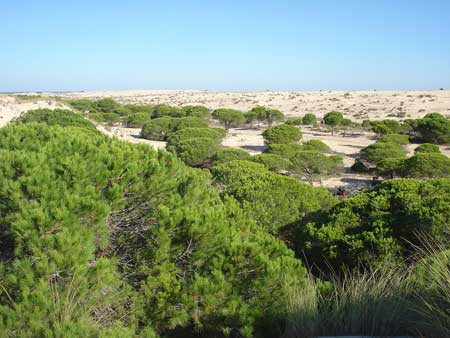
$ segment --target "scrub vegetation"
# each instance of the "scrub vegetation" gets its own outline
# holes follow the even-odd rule
[[[450,337],[450,160],[438,147],[450,143],[450,121],[436,112],[419,119],[352,122],[338,112],[327,113],[322,120],[310,112],[298,121],[286,119],[279,110],[258,106],[246,112],[222,108],[211,111],[204,106],[124,105],[111,99],[89,100],[66,100],[71,109],[37,109],[24,114],[0,130],[0,337],[118,337],[167,338],[208,337],[253,338],[293,338],[338,335],[401,336],[432,338]],[[337,196],[321,185],[322,180],[344,173],[344,158],[321,140],[305,140],[302,129],[322,125],[327,135],[355,129],[373,131],[374,143],[361,149],[351,170],[379,177],[379,184],[349,196]],[[255,128],[264,124],[265,151],[257,155],[221,145],[232,128]],[[105,135],[96,129],[97,123],[139,128],[143,139],[166,142],[166,150],[156,150],[149,145],[128,143]]]

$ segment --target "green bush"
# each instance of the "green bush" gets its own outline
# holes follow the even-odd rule
[[[198,106],[187,105],[189,106],[184,106],[181,108],[182,110],[185,114],[187,116],[199,118],[207,120],[211,117],[211,113],[209,109],[207,107],[203,106]]]
[[[381,161],[387,158],[406,158],[406,153],[403,149],[400,144],[392,142],[377,142],[362,149],[359,156],[363,159],[377,164]]]
[[[269,154],[274,154],[279,155],[282,157],[290,160],[291,159],[295,156],[296,152],[304,150],[303,145],[301,145],[297,143],[286,143],[284,144],[269,144],[265,152]]]
[[[273,124],[275,122],[283,121],[285,117],[283,113],[279,110],[275,109],[266,109],[265,117],[265,121],[268,123],[269,129]]]
[[[343,171],[343,160],[341,156],[327,156],[317,151],[300,151],[295,154],[291,160],[292,164],[290,170],[292,173],[305,179],[312,184],[316,180],[322,181],[323,178],[331,175],[335,175]]]
[[[168,138],[168,145],[176,143],[181,140],[190,138],[203,137],[210,138],[216,140],[219,144],[224,137],[225,137],[226,133],[225,129],[219,128],[195,128],[187,127],[178,130],[175,132],[170,134]]]
[[[66,102],[70,105],[69,106],[83,113],[87,113],[91,111],[91,110],[95,110],[95,106],[94,101],[86,99],[80,99],[78,100],[69,100]]]
[[[296,118],[298,119],[290,119],[286,121],[285,120],[285,124],[290,125],[299,126],[303,124],[302,119],[300,118]]]
[[[307,285],[306,271],[283,243],[263,231],[242,211],[234,200],[228,197],[221,198],[209,182],[210,177],[204,172],[188,168],[167,152],[156,152],[150,146],[129,144],[85,128],[50,126],[42,124],[15,124],[0,130],[0,234],[1,242],[0,281],[0,328],[3,335],[22,337],[156,337],[155,332],[165,337],[173,337],[181,333],[200,332],[209,337],[220,336],[224,332],[248,338],[264,331],[266,322],[283,315],[282,287],[285,283]]]
[[[303,142],[302,145],[302,150],[311,151],[327,152],[331,151],[331,149],[328,145],[323,142],[319,140],[308,140],[310,141]]]
[[[94,109],[102,113],[115,113],[115,111],[120,105],[112,99],[110,98],[104,98],[93,102],[95,103],[94,104]]]
[[[416,130],[420,135],[422,142],[438,144],[446,144],[450,143],[450,120],[446,118],[440,114],[436,113],[427,114],[424,118],[418,120]]]
[[[91,119],[97,122],[102,123],[115,124],[120,122],[120,115],[119,115],[115,113],[89,113],[88,116]]]
[[[332,128],[332,134],[334,134],[335,128],[343,123],[344,119],[343,114],[340,112],[330,112],[326,114],[325,114],[323,118],[324,123],[328,126]]]
[[[256,120],[259,122],[263,122],[263,121],[267,122],[267,123],[269,127],[270,128],[274,122],[280,121],[284,120],[285,116],[284,115],[281,111],[276,109],[272,109],[262,106],[257,106],[253,108],[252,108],[249,112],[245,114],[247,121],[247,123],[251,123]]]
[[[397,134],[385,134],[380,140],[380,142],[389,142],[396,143],[401,145],[405,145],[411,143],[409,142],[409,138],[407,135]]]
[[[226,133],[225,129],[217,128],[183,128],[169,135],[166,149],[177,154],[179,158],[183,160],[187,165],[196,166],[204,164],[206,160],[211,159],[212,155],[217,151],[220,143]]]
[[[425,143],[420,145],[413,151],[417,154],[418,153],[440,153],[440,149],[437,145],[429,143]]]
[[[164,104],[160,104],[153,107],[153,118],[168,117],[172,117],[177,118],[186,116],[185,112],[181,108],[169,106]]]
[[[95,129],[95,125],[86,119],[81,115],[73,112],[69,110],[59,109],[37,109],[28,111],[20,116],[16,121],[23,123],[44,123],[50,125],[58,125],[63,127],[70,126],[85,127],[83,128]]]
[[[216,184],[223,188],[223,194],[229,194],[238,200],[245,211],[256,219],[259,225],[271,232],[275,233],[280,229],[304,217],[314,211],[327,209],[334,204],[335,200],[327,190],[319,188],[314,188],[293,178],[288,177],[268,171],[263,164],[246,161],[233,161],[213,167],[212,171]]]
[[[250,160],[252,156],[246,151],[241,149],[233,148],[224,148],[217,150],[212,159],[215,165],[222,163],[224,163],[236,160]]]
[[[168,139],[169,134],[173,133],[184,128],[207,128],[208,126],[207,121],[198,118],[190,117],[177,118],[167,117],[159,117],[161,118],[156,118],[149,121],[144,124],[141,131],[141,137],[152,140],[160,140],[164,141]]]
[[[130,115],[138,113],[145,113],[148,115],[152,115],[154,110],[154,106],[150,105],[134,104],[127,104],[123,107],[129,112],[129,116]]]
[[[239,110],[231,109],[220,108],[213,111],[212,116],[215,119],[219,121],[224,124],[225,129],[228,130],[231,126],[236,125],[238,125],[244,122],[245,120],[244,114],[240,111]]]
[[[163,117],[159,118],[153,119],[144,124],[141,131],[141,137],[151,140],[158,140],[162,141],[166,140],[168,135],[173,131],[175,123],[175,119],[170,117]]]
[[[289,170],[292,164],[289,160],[279,155],[275,154],[263,153],[265,154],[262,154],[256,155],[252,157],[252,160],[257,163],[263,164],[268,170],[276,172],[285,171]]]
[[[403,171],[404,177],[419,178],[433,178],[450,177],[450,158],[443,154],[439,153],[417,153],[417,154],[409,158],[404,161]]]
[[[258,121],[258,115],[256,111],[251,110],[247,112],[246,112],[242,115],[244,115],[245,122],[250,124],[250,127],[253,128],[253,123],[256,121]]]
[[[399,158],[387,158],[382,160],[377,164],[376,171],[377,175],[388,178],[403,177],[404,175],[404,170],[405,160],[407,159]]]
[[[266,144],[282,144],[294,142],[294,143],[300,141],[302,135],[298,127],[292,126],[293,125],[282,124],[268,129],[263,132],[263,136],[265,140]]]
[[[184,128],[207,128],[208,126],[208,122],[203,119],[195,117],[184,117],[180,118],[174,119],[174,125],[173,132],[177,131]]]
[[[398,121],[390,119],[383,119],[385,120],[373,121],[369,121],[369,124],[373,132],[378,133],[376,134],[382,135],[401,132],[403,128],[401,124]]]
[[[378,264],[391,264],[404,261],[404,259],[412,256],[420,242],[417,236],[419,232],[438,240],[445,238],[448,228],[448,219],[450,215],[450,180],[446,179],[420,181],[422,180],[401,179],[385,181],[373,189],[356,195],[341,202],[328,212],[318,214],[315,220],[299,228],[297,250],[301,251],[306,250],[306,258],[310,263],[324,269],[331,267],[337,269],[344,267],[355,267],[361,264],[368,266],[374,266]]]
[[[130,128],[142,128],[145,123],[151,120],[151,116],[152,115],[147,112],[137,112],[129,115],[126,119],[126,126]]]
[[[304,115],[302,119],[302,124],[305,125],[315,125],[317,122],[317,118],[315,114],[311,113],[308,113]]]
[[[204,164],[208,160],[217,152],[218,148],[218,143],[216,139],[208,137],[197,137],[193,138],[185,138],[179,139],[175,142],[171,143],[166,149],[176,154],[184,163],[190,166],[199,166]]]

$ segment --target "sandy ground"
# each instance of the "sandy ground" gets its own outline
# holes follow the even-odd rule
[[[0,95],[0,128],[4,126],[11,120],[19,116],[23,112],[34,109],[43,108],[50,108],[52,109],[65,107],[61,103],[50,100],[32,100],[25,102],[18,102],[14,97],[5,95]]]
[[[289,117],[303,116],[306,112],[312,112],[320,116],[331,111],[342,111],[346,117],[359,121],[368,118],[373,119],[392,118],[397,119],[410,117],[414,118],[422,116],[430,112],[439,112],[445,115],[450,115],[450,90],[422,91],[330,91],[308,92],[221,92],[199,91],[182,91],[129,90],[122,91],[75,92],[71,93],[43,93],[47,95],[52,95],[70,98],[93,98],[112,97],[123,103],[142,103],[157,104],[164,103],[177,106],[192,104],[204,105],[212,109],[223,107],[240,109],[245,111],[257,105],[261,105],[282,110]]]
[[[227,93],[199,91],[105,91],[99,92],[50,93],[35,93],[42,95],[56,96],[68,98],[87,98],[96,99],[104,97],[111,97],[123,103],[146,103],[157,104],[162,103],[179,106],[190,104],[205,105],[211,109],[225,107],[247,110],[256,105],[262,105],[282,110],[288,117],[301,117],[307,112],[315,112],[319,117],[332,110],[342,111],[345,116],[354,120],[391,118],[395,119],[421,117],[427,113],[436,111],[450,117],[450,91],[366,91],[344,92],[335,91],[319,92],[270,92],[248,93]],[[309,127],[302,127],[303,141],[318,139],[329,145],[333,153],[343,156],[345,171],[340,177],[334,177],[323,181],[323,185],[330,188],[356,186],[361,188],[371,185],[372,177],[351,173],[349,170],[360,150],[376,141],[375,134],[368,132],[332,134],[326,131],[314,130]],[[56,108],[64,105],[50,99],[24,102],[18,101],[12,96],[0,95],[0,127],[27,110],[39,108]],[[223,142],[224,146],[244,149],[253,155],[261,152],[266,148],[261,134],[264,129],[232,128]],[[140,129],[98,125],[97,128],[106,134],[134,143],[146,143],[159,149],[165,147],[165,142],[145,140],[139,137]],[[406,149],[411,156],[416,145],[407,145]],[[450,147],[440,147],[444,153],[450,156]]]
[[[141,128],[128,128],[117,126],[107,126],[97,125],[97,129],[112,137],[117,137],[132,143],[141,143],[148,144],[158,149],[164,149],[167,143],[163,141],[158,141],[148,140],[140,138],[140,134]]]
[[[345,135],[341,134],[332,135],[328,132],[313,130],[309,127],[302,127],[303,141],[314,140],[320,140],[327,144],[332,150],[333,154],[342,155],[345,169],[343,174],[338,177],[334,177],[326,179],[321,183],[328,188],[344,187],[350,185],[355,186],[366,187],[371,185],[372,177],[350,173],[350,168],[355,161],[355,158],[361,149],[376,141],[374,133],[361,133],[350,135],[349,133]],[[262,136],[263,129],[232,128],[224,140],[222,144],[229,147],[240,148],[249,151],[252,155],[260,153],[265,150],[264,140]]]

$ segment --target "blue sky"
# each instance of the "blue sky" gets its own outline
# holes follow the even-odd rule
[[[287,0],[270,1],[258,0],[186,1],[116,0],[40,1],[0,0],[0,91],[49,91],[116,89],[197,89],[243,91],[276,90],[428,89],[450,88],[450,0]]]

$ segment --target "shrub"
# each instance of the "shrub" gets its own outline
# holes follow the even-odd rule
[[[174,119],[174,124],[173,131],[176,131],[185,128],[207,128],[208,126],[208,122],[203,119],[194,117],[184,117],[180,118]]]
[[[298,119],[291,119],[286,121],[285,124],[291,125],[298,126],[302,125],[303,123],[301,118],[296,118]]]
[[[183,117],[186,115],[184,111],[178,107],[174,107],[163,104],[161,104],[154,106],[152,118],[166,117],[172,117],[176,118]]]
[[[284,158],[279,155],[275,154],[260,154],[252,157],[252,160],[257,163],[263,164],[268,170],[277,172],[282,171],[287,171],[290,167],[292,164],[288,159]]]
[[[421,245],[416,233],[425,233],[437,240],[445,238],[448,227],[447,220],[450,215],[450,210],[447,206],[450,202],[450,180],[446,179],[420,181],[422,180],[401,179],[385,181],[369,191],[362,192],[342,201],[328,212],[317,215],[315,220],[299,228],[298,239],[298,251],[306,250],[306,258],[312,265],[316,264],[321,269],[326,269],[330,266],[337,270],[341,267],[355,267],[361,264],[374,267],[378,264],[389,264],[400,262],[414,254],[416,247]]]
[[[151,120],[151,115],[147,112],[138,112],[129,115],[126,120],[126,126],[130,128],[142,128],[143,125],[147,122]]]
[[[428,114],[422,119],[418,119],[416,131],[420,132],[422,142],[432,143],[437,144],[445,144],[450,143],[450,120],[437,113],[431,113],[433,114]]]
[[[388,135],[384,135],[380,140],[380,142],[389,142],[396,143],[401,145],[405,145],[410,143],[407,135],[397,134],[386,134]]]
[[[156,118],[144,124],[144,125],[141,131],[141,137],[152,140],[167,140],[169,134],[175,132],[184,128],[208,128],[208,122],[200,118],[190,117],[175,118],[169,117],[162,117],[160,118]]]
[[[90,112],[91,110],[95,110],[95,108],[94,101],[86,99],[80,99],[78,100],[69,100],[67,101],[70,107],[71,107],[81,112],[86,113]]]
[[[116,105],[118,106],[114,109],[113,113],[120,115],[121,117],[125,117],[133,113],[134,112],[126,107],[127,106],[121,105]]]
[[[215,165],[228,162],[235,160],[250,160],[252,156],[246,151],[241,149],[233,148],[224,148],[217,150],[212,159],[213,160]]]
[[[291,160],[292,164],[290,171],[299,176],[308,180],[312,184],[314,180],[318,179],[321,181],[324,177],[337,174],[343,170],[343,159],[339,156],[327,156],[317,151],[298,151]]]
[[[97,122],[102,123],[115,124],[120,122],[120,115],[119,115],[115,113],[89,113],[88,116],[91,119]]]
[[[440,153],[440,149],[437,145],[429,143],[425,143],[420,145],[413,151],[417,154],[418,153]]]
[[[339,112],[329,112],[323,117],[324,123],[332,128],[332,134],[334,134],[335,128],[340,125],[341,125],[344,119],[343,114]]]
[[[151,140],[158,140],[162,141],[166,140],[168,135],[174,130],[174,126],[176,123],[174,118],[168,117],[162,117],[160,118],[152,119],[144,124],[141,131],[141,137]]]
[[[302,124],[305,125],[315,125],[317,122],[317,118],[315,114],[311,113],[308,113],[304,115],[302,119]]]
[[[380,135],[383,135],[393,133],[399,133],[403,129],[401,125],[398,121],[390,119],[384,119],[386,120],[374,121],[370,121],[369,123],[371,127],[372,131]]]
[[[94,104],[95,110],[96,110],[102,113],[115,113],[115,109],[118,108],[119,104],[114,101],[113,99],[109,98],[106,98],[95,101]]]
[[[253,128],[253,123],[258,120],[258,116],[256,112],[252,110],[244,113],[245,122],[250,124],[250,127]]]
[[[146,104],[147,105],[137,104],[126,104],[128,105],[124,105],[124,108],[129,112],[129,116],[130,115],[138,113],[145,113],[150,116],[152,115],[154,110],[154,106]]]
[[[398,143],[388,142],[377,142],[362,149],[359,156],[363,159],[377,164],[381,161],[387,158],[406,158],[406,153]]]
[[[226,132],[224,129],[218,128],[183,128],[169,135],[166,149],[177,154],[179,158],[183,160],[187,164],[193,166],[198,166],[204,164],[205,161],[210,159],[217,150],[220,143]]]
[[[274,122],[276,122],[284,120],[285,117],[283,113],[280,111],[276,109],[266,109],[265,117],[265,121],[267,121],[269,128],[271,127]]]
[[[284,144],[269,144],[265,152],[269,154],[275,154],[279,155],[284,158],[288,159],[292,159],[295,156],[296,152],[304,150],[303,145],[301,145],[297,143],[286,143]]]
[[[190,166],[199,166],[203,164],[215,154],[218,149],[218,143],[216,139],[208,137],[196,137],[192,138],[181,138],[171,142],[169,138],[170,145],[166,149],[176,154],[184,163]]]
[[[319,140],[310,140],[302,143],[302,148],[303,150],[312,151],[327,152],[331,151],[331,149],[328,145],[323,142]]]
[[[185,114],[187,116],[204,119],[207,120],[209,119],[211,115],[210,111],[207,107],[203,106],[199,106],[187,105],[189,106],[184,106],[181,108],[182,110]]]
[[[222,109],[217,109],[213,111],[212,116],[216,119],[223,123],[226,130],[228,130],[231,126],[236,125],[238,125],[244,122],[245,118],[242,112],[238,110],[220,108]]]
[[[203,137],[210,138],[214,140],[219,144],[226,134],[226,132],[223,128],[195,128],[187,127],[178,130],[175,132],[170,134],[168,138],[168,147],[172,144],[174,144],[181,140],[190,138]]]
[[[343,118],[340,124],[340,126],[345,127],[350,127],[357,126],[357,124],[352,121],[353,120],[347,118]]]
[[[401,158],[387,158],[382,160],[377,164],[376,171],[377,175],[384,177],[390,178],[392,179],[396,177],[402,177],[404,174],[404,169],[405,159]]]
[[[244,210],[255,218],[259,225],[273,233],[276,233],[281,228],[303,218],[310,213],[322,209],[327,209],[335,203],[335,199],[324,189],[312,187],[295,179],[268,171],[262,164],[246,161],[232,161],[214,167],[212,171],[216,184],[223,188],[223,194],[230,194],[240,202]]]
[[[263,132],[263,136],[265,140],[266,144],[282,144],[294,142],[298,142],[301,139],[302,135],[300,131],[297,127],[285,124],[282,124],[268,129]]]
[[[263,323],[283,315],[282,286],[286,281],[299,284],[300,288],[308,283],[305,270],[283,243],[260,229],[239,207],[235,200],[225,196],[223,201],[209,181],[211,177],[204,172],[188,168],[167,152],[156,152],[150,146],[129,144],[85,128],[50,126],[42,124],[15,124],[0,130],[0,226],[1,249],[0,274],[1,286],[0,327],[3,335],[25,337],[134,337],[138,336],[153,337],[158,333],[166,337],[173,337],[183,332],[201,331],[207,337],[220,336],[224,332],[249,338],[252,334],[263,331]]]
[[[392,131],[389,127],[383,124],[379,124],[372,126],[371,129],[374,132],[379,135],[385,135],[391,133]]]
[[[450,158],[443,154],[439,153],[419,153],[405,160],[403,170],[405,177],[418,178],[433,178],[450,177]]]
[[[95,129],[95,125],[93,124],[82,116],[71,111],[70,110],[58,109],[53,110],[49,109],[36,109],[34,110],[30,110],[20,116],[16,121],[23,123],[44,123],[48,125],[58,125],[64,127],[71,126],[88,128],[89,129]]]

